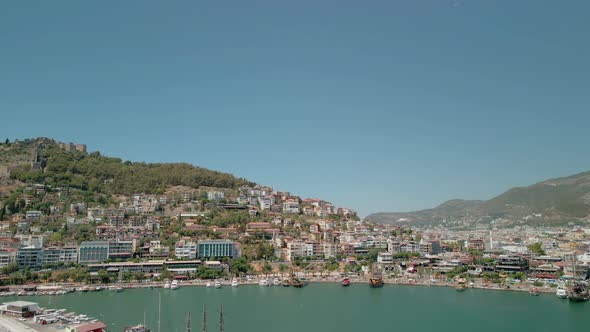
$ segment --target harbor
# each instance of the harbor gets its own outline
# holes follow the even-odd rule
[[[107,331],[122,331],[126,327],[145,323],[153,332],[158,330],[158,307],[161,311],[160,320],[161,331],[185,331],[188,312],[193,316],[193,331],[199,330],[202,307],[207,304],[209,318],[207,324],[209,331],[217,331],[219,310],[224,304],[225,331],[278,331],[295,332],[303,329],[311,331],[362,331],[368,326],[383,328],[394,326],[399,329],[437,330],[471,331],[474,326],[481,326],[481,331],[560,330],[572,331],[582,329],[590,323],[590,303],[575,303],[557,298],[554,294],[542,293],[538,296],[531,296],[526,292],[492,292],[469,287],[464,292],[457,292],[454,287],[420,287],[386,284],[380,289],[371,289],[365,279],[364,283],[352,282],[347,288],[338,283],[309,283],[302,289],[291,287],[263,287],[255,284],[236,287],[180,287],[181,291],[161,288],[147,288],[127,289],[123,292],[75,292],[60,296],[36,296],[4,297],[1,302],[19,300],[35,302],[46,308],[62,308],[70,312],[81,313],[105,323]],[[450,317],[461,316],[463,323],[457,328]],[[361,303],[366,310],[356,310]],[[304,322],[299,317],[306,317]]]

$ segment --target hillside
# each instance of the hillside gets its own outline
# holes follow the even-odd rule
[[[66,187],[95,192],[109,194],[160,193],[173,186],[185,186],[195,188],[203,186],[235,189],[240,186],[252,183],[244,179],[237,178],[230,174],[214,171],[184,163],[150,163],[123,161],[122,159],[103,156],[98,152],[88,154],[78,151],[69,151],[62,148],[58,142],[48,139],[37,139],[8,144],[2,144],[0,151],[0,168],[8,169],[12,180],[20,181],[26,183],[39,183],[59,187]],[[37,150],[37,164],[32,164],[35,154]]]
[[[419,211],[400,213],[376,213],[368,216],[367,220],[380,223],[438,224],[452,220],[465,224],[487,223],[493,220],[506,220],[515,223],[560,223],[587,220],[590,213],[590,171],[566,177],[548,180],[525,187],[513,188],[498,196],[486,201],[451,200],[435,208]]]
[[[443,203],[435,208],[410,212],[391,212],[375,213],[366,217],[367,220],[378,223],[401,223],[424,224],[452,217],[459,218],[466,214],[472,213],[484,202],[476,200],[466,200],[454,199]]]

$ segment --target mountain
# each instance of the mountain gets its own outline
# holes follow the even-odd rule
[[[445,219],[451,217],[460,217],[472,211],[475,211],[484,202],[477,200],[468,200],[454,199],[443,203],[436,207],[435,208],[411,212],[385,212],[372,214],[366,217],[366,220],[378,223],[401,223],[426,224],[432,221]]]
[[[391,223],[414,224],[420,225],[445,223],[468,224],[487,223],[495,221],[507,223],[544,223],[563,223],[590,220],[590,172],[583,172],[575,175],[543,181],[526,187],[519,187],[513,188],[498,196],[486,201],[460,200],[454,200],[448,201],[432,209],[411,212],[397,213],[377,213],[369,215],[366,219],[373,222],[382,223]]]
[[[40,183],[58,187],[65,187],[94,192],[109,194],[160,193],[173,186],[185,186],[195,188],[202,186],[235,189],[243,185],[252,185],[253,183],[244,179],[237,178],[230,174],[214,171],[184,163],[149,163],[124,161],[118,158],[102,156],[99,152],[87,153],[85,145],[64,144],[51,139],[42,138],[19,141],[0,145],[0,178],[27,183]]]

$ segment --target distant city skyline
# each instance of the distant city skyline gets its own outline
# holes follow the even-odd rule
[[[0,140],[45,136],[61,141],[87,144],[89,150],[132,161],[161,162],[185,162],[225,172],[305,197],[317,197],[357,210],[362,216],[375,212],[416,210],[433,207],[451,198],[489,199],[511,188],[589,170],[590,76],[590,45],[587,41],[589,3],[585,1],[466,1],[314,2],[280,3],[271,1],[179,2],[39,2],[33,5],[17,2],[3,5],[0,14],[0,36],[4,43],[0,57]]]

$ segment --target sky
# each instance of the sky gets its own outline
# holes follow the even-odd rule
[[[361,215],[383,211],[407,211],[430,208],[452,198],[489,199],[512,187],[590,170],[590,61],[588,1],[502,0],[491,1],[461,0],[350,1],[346,0],[284,1],[141,1],[17,1],[0,3],[0,137],[13,139],[44,136],[67,142],[86,143],[89,149],[127,160],[155,162],[185,162],[226,172],[305,197],[316,197],[358,210]]]

